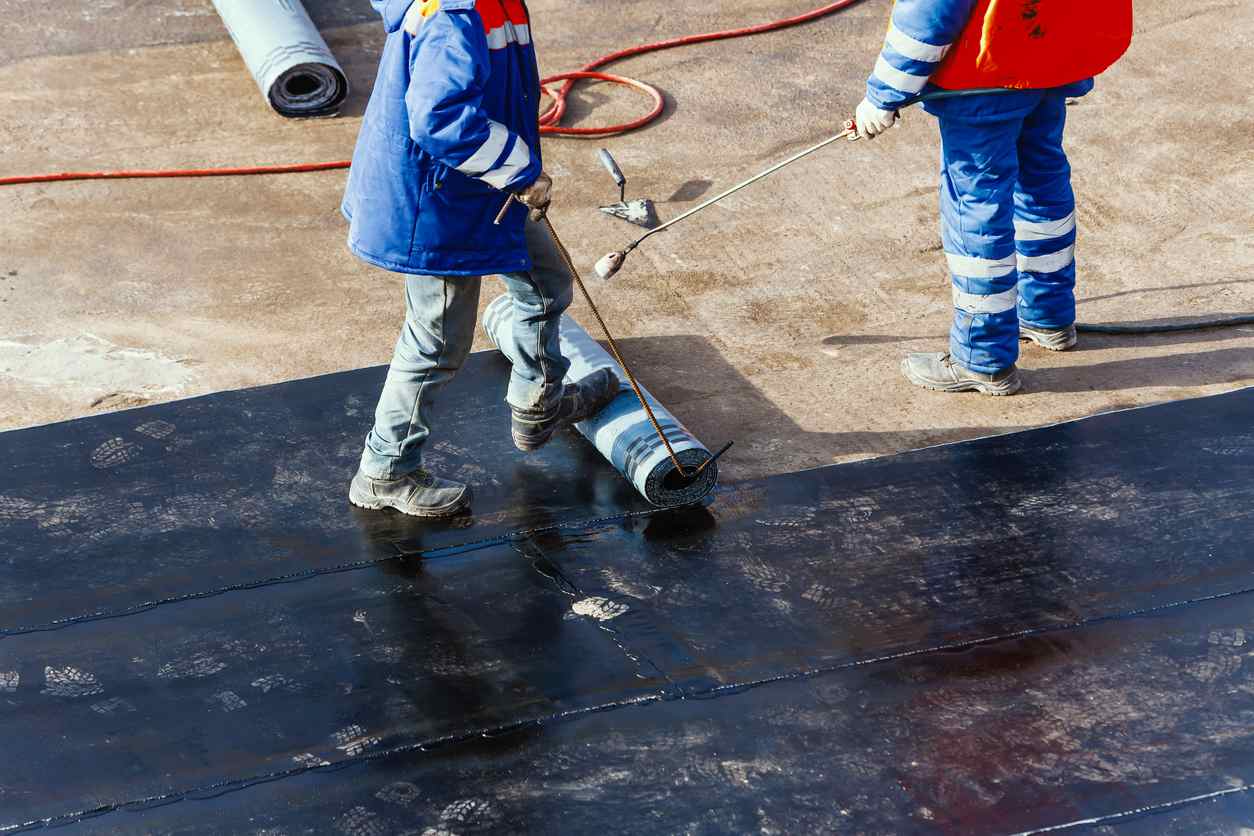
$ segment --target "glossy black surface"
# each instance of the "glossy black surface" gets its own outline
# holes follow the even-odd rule
[[[283,564],[360,566],[167,603],[145,611],[0,638],[0,825],[57,823],[79,832],[561,832],[1013,832],[1087,821],[1105,832],[1237,833],[1254,819],[1254,658],[1254,390],[723,488],[710,507],[642,515],[614,489],[615,474],[573,434],[501,485],[488,516],[465,529],[427,529],[384,515],[350,510],[340,499],[378,372],[361,372],[0,435],[5,555],[0,587],[28,621],[43,623],[133,598],[135,586],[213,592]],[[482,467],[507,444],[496,379],[472,375],[455,407],[465,439],[442,451],[448,468]],[[95,468],[92,453],[116,436],[141,448],[119,463]],[[176,426],[159,443],[190,450],[153,453],[138,428],[157,420]],[[249,438],[250,417],[286,415],[288,433]],[[61,476],[83,501],[32,514],[30,503],[50,502]],[[596,517],[614,518],[494,539],[490,536]],[[417,554],[417,549],[468,541],[488,538],[474,547]],[[316,497],[305,508],[287,498],[294,483]],[[79,468],[43,468],[49,450]],[[226,489],[233,476],[248,503]]]
[[[118,612],[174,597],[352,565],[406,553],[492,540],[510,532],[651,508],[594,450],[573,432],[562,433],[537,454],[524,455],[513,447],[504,395],[508,365],[495,351],[474,354],[437,404],[438,432],[423,461],[439,473],[474,484],[474,514],[434,525],[393,514],[355,514],[346,498],[386,369],[374,368],[211,396],[0,434],[0,542],[6,544],[0,593],[0,632],[36,627],[79,614]]]

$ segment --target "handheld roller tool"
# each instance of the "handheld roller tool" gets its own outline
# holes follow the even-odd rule
[[[680,490],[693,484],[733,446],[734,442],[730,441],[716,453],[700,462],[691,470],[687,469],[677,453],[657,417],[654,410],[631,368],[626,361],[565,246],[558,235],[546,210],[539,210],[539,219],[545,226],[560,257],[571,276],[574,284],[579,288],[605,337],[613,358],[626,376],[642,410],[674,467],[673,483],[668,486],[671,490]],[[516,194],[510,194],[504,202],[493,223],[500,224],[513,202],[521,202]]]

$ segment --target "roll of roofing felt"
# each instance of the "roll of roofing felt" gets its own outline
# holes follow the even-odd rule
[[[610,355],[568,315],[561,319],[560,338],[562,352],[571,362],[566,382],[574,382],[601,368],[610,368],[625,385],[617,398],[595,417],[576,425],[576,429],[652,504],[662,508],[697,503],[712,491],[717,481],[717,462],[711,462],[694,480],[680,475],[655,431],[638,399],[626,383],[626,375]],[[645,395],[677,457],[689,475],[712,458],[710,451],[646,390]],[[490,338],[498,348],[505,331],[513,326],[514,308],[509,295],[502,295],[489,305],[484,314],[484,326]]]
[[[213,0],[214,5],[265,98],[279,114],[291,117],[334,115],[347,96],[349,88],[345,74],[309,17],[300,0]]]

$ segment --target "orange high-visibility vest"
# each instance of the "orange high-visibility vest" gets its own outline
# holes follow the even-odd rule
[[[1096,76],[1117,61],[1130,46],[1133,28],[1132,0],[980,0],[957,42],[930,81],[945,89],[1008,88],[1051,88]]]

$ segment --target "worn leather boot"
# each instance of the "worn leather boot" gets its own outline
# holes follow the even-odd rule
[[[1039,346],[1051,351],[1065,351],[1075,346],[1078,340],[1075,324],[1059,329],[1045,329],[1036,327],[1020,322],[1020,340],[1033,342]]]
[[[1022,382],[1016,366],[992,375],[970,371],[956,363],[948,353],[915,353],[907,356],[902,363],[902,371],[911,383],[934,391],[951,392],[974,391],[993,396],[1007,396],[1016,393],[1021,388]]]
[[[442,479],[423,469],[392,480],[374,479],[359,470],[350,484],[349,499],[352,504],[362,508],[371,509],[393,508],[411,516],[430,518],[442,518],[456,515],[469,505],[470,493],[468,486],[451,480]]]
[[[616,374],[608,368],[602,368],[573,384],[565,384],[562,395],[556,404],[545,412],[521,410],[511,407],[512,417],[512,438],[517,448],[524,452],[534,451],[546,444],[556,431],[596,415],[618,395],[622,384]]]

